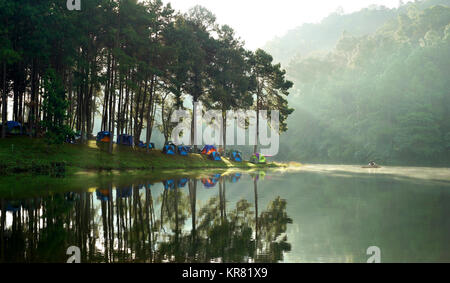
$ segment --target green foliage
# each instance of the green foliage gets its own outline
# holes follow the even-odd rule
[[[400,14],[397,20],[381,27],[372,35],[361,36],[345,35],[339,40],[334,51],[324,56],[313,56],[301,59],[294,59],[289,66],[288,73],[295,83],[294,96],[290,101],[297,111],[289,121],[291,125],[290,130],[282,140],[281,148],[286,147],[292,151],[279,158],[290,158],[295,157],[306,162],[330,162],[363,163],[373,160],[386,164],[422,164],[427,165],[450,164],[450,155],[448,149],[448,135],[450,127],[450,86],[448,78],[450,71],[450,41],[448,35],[450,16],[450,8],[443,6],[435,6],[422,10],[420,1],[417,5],[410,4],[404,14]]]
[[[65,98],[65,92],[61,81],[53,69],[49,69],[44,79],[43,108],[46,116],[41,123],[46,130],[46,138],[50,144],[60,144],[64,142],[68,136],[72,136],[73,132],[64,122],[67,117],[68,102]]]
[[[251,72],[256,82],[256,86],[254,92],[256,96],[254,107],[257,111],[262,110],[279,110],[280,114],[279,121],[279,132],[281,133],[287,131],[287,117],[294,112],[294,109],[290,108],[288,104],[287,97],[289,94],[289,90],[293,87],[293,83],[286,79],[286,71],[281,69],[281,64],[273,64],[273,57],[262,49],[258,49],[251,57],[250,60]]]

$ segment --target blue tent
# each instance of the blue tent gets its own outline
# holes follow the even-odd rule
[[[185,187],[188,181],[188,178],[183,178],[182,180],[181,178],[178,182],[178,187],[181,188]]]
[[[18,135],[22,134],[23,133],[23,129],[21,124],[19,122],[13,121],[7,121],[6,126],[7,126],[6,131],[7,134]]]
[[[221,161],[221,157],[219,153],[220,152],[212,152],[209,156],[210,159],[214,161]]]
[[[205,145],[200,153],[207,156],[212,160],[217,161],[221,161],[221,157],[215,146],[211,145]]]
[[[171,155],[175,155],[176,151],[176,147],[174,143],[169,142],[165,144],[163,148],[163,153],[166,154]]]
[[[190,147],[181,145],[177,147],[177,151],[179,155],[184,156],[188,156],[188,155],[190,151]]]
[[[235,162],[241,162],[243,161],[241,152],[237,151],[231,151],[230,155],[230,159]]]
[[[212,154],[213,152],[217,152],[217,150],[215,146],[211,145],[205,145],[201,151],[201,154],[205,155],[209,155],[208,156]]]
[[[133,136],[124,134],[117,136],[117,144],[121,145],[132,146],[134,145],[133,140]]]
[[[142,148],[146,148],[146,144],[144,142],[140,141],[138,147]],[[154,143],[150,143],[149,148],[150,149],[155,149],[155,145]]]
[[[111,133],[107,131],[102,131],[97,134],[96,141],[99,142],[110,142],[111,137]]]

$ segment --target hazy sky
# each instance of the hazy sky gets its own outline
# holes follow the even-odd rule
[[[316,23],[331,13],[337,10],[338,7],[342,7],[345,13],[357,11],[372,4],[383,5],[391,8],[398,7],[399,0],[162,0],[166,3],[170,2],[175,10],[185,12],[190,8],[198,4],[207,8],[215,14],[220,24],[229,24],[246,43],[247,48],[254,49],[261,47],[268,41],[277,36],[281,36],[289,30],[294,28],[304,23]],[[408,0],[402,2],[408,2]]]

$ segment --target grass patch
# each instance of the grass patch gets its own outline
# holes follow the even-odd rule
[[[212,161],[204,156],[197,154],[190,154],[186,157],[177,155],[173,156],[165,155],[159,150],[153,150],[148,153],[143,149],[138,148],[134,149],[129,147],[114,145],[114,149],[112,154],[98,148],[95,141],[89,141],[86,145],[77,144],[47,145],[43,139],[31,139],[27,137],[11,137],[6,139],[0,139],[0,174],[7,175],[32,172],[38,174],[45,174],[51,168],[53,163],[58,162],[65,162],[67,171],[69,175],[81,170],[94,170],[101,171],[124,170],[152,170],[175,169],[210,169],[242,168],[246,169],[251,168],[266,168],[283,166],[282,164],[270,163],[263,165],[256,165],[245,161],[241,163],[232,162],[224,158],[220,161]]]

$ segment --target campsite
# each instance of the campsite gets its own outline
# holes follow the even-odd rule
[[[245,279],[274,279],[281,282],[271,264],[296,263],[450,263],[450,43],[450,0],[351,0],[287,1],[161,0],[0,0],[0,264],[8,263],[145,263],[143,274],[178,282],[183,276],[178,264],[207,264],[218,270],[215,279],[223,279],[229,267]],[[93,272],[107,281],[105,274],[128,275],[127,266],[113,273]],[[286,265],[294,271],[288,277],[294,279],[300,269],[295,265]],[[35,280],[36,272],[21,272]],[[267,278],[253,278],[263,270]]]
[[[48,175],[54,162],[65,162],[68,174],[74,174],[79,171],[88,170],[156,170],[169,169],[222,168],[282,167],[286,165],[279,163],[271,163],[263,165],[256,165],[246,161],[240,162],[234,162],[227,158],[221,158],[217,161],[212,160],[208,155],[190,153],[186,155],[176,154],[176,148],[173,155],[164,154],[161,149],[153,149],[147,154],[145,148],[114,144],[114,154],[110,154],[99,146],[97,141],[91,140],[86,144],[63,144],[59,146],[54,146],[48,145],[44,139],[38,140],[20,136],[16,136],[5,139],[0,139],[0,174],[7,175],[22,173],[41,172]]]

